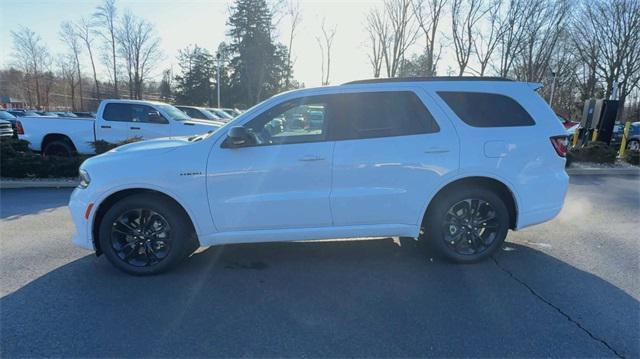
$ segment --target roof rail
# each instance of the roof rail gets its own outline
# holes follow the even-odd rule
[[[489,77],[467,76],[436,76],[434,77],[411,77],[389,78],[379,78],[359,80],[347,82],[342,84],[343,85],[361,84],[378,83],[401,82],[414,82],[437,81],[513,81],[507,78],[499,77]]]

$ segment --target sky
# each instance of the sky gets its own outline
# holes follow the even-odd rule
[[[373,77],[367,55],[366,33],[364,26],[367,12],[373,7],[380,5],[380,1],[372,0],[325,1],[300,0],[301,20],[293,46],[294,77],[308,87],[321,85],[321,53],[315,37],[320,35],[321,22],[324,18],[328,28],[336,26],[336,34],[332,50],[332,63],[330,83],[337,84],[353,80]],[[119,11],[127,9],[153,23],[160,38],[165,59],[157,65],[153,74],[157,80],[163,70],[172,66],[177,72],[176,57],[178,50],[193,43],[212,51],[225,39],[226,25],[231,1],[205,0],[116,0]],[[30,28],[42,37],[53,55],[67,51],[64,45],[59,39],[60,22],[67,20],[77,20],[92,13],[101,0],[0,0],[0,68],[7,68],[11,61],[12,43],[10,32],[22,25]],[[287,17],[283,17],[276,31],[280,42],[287,43],[290,23]],[[90,70],[88,61],[84,61],[84,70],[89,76]],[[107,76],[105,71],[102,78]]]

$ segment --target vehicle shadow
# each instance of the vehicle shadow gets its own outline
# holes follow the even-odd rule
[[[613,356],[612,352],[535,295],[509,273],[508,265],[519,265],[551,283],[559,278],[567,278],[582,283],[580,288],[566,286],[562,297],[580,302],[583,308],[601,313],[599,326],[613,330],[618,328],[631,349],[638,338],[638,301],[608,282],[531,248],[511,243],[494,259],[471,265],[455,265],[428,256],[411,240],[366,240],[254,244],[213,247],[196,254],[174,271],[154,277],[134,277],[118,272],[104,259],[87,256],[54,270],[1,299],[1,356],[148,357],[240,357],[358,357],[490,356],[494,357],[569,356]],[[584,295],[583,286],[599,296]]]
[[[67,206],[70,195],[73,190],[72,188],[64,188],[60,189],[50,188],[30,188],[26,189],[0,189],[0,219],[13,220],[20,218],[20,216],[37,214],[52,211],[58,208]],[[11,206],[2,205],[3,201],[5,203],[11,203]]]

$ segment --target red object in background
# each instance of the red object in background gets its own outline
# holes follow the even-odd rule
[[[24,135],[24,130],[22,125],[20,121],[16,121],[16,125],[15,123],[16,129],[16,133],[19,135]]]
[[[558,114],[556,114],[557,117],[560,122],[562,123],[565,128],[565,129],[569,129],[578,124],[580,123],[578,122],[572,121],[567,119],[563,116]]]

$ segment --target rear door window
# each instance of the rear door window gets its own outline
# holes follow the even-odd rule
[[[439,132],[439,127],[431,114],[416,94],[410,91],[385,91],[378,92],[347,93],[336,95],[333,100],[333,116],[330,122],[332,139],[339,140],[360,139],[421,134]]]
[[[475,92],[461,92],[440,91],[436,92],[461,120],[467,124],[474,127],[499,127],[530,126],[535,125],[535,122],[528,112],[514,99],[505,95],[489,93]]]

